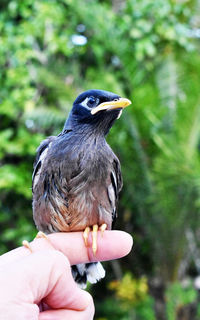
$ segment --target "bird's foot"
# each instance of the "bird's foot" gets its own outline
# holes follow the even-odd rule
[[[92,230],[92,250],[94,254],[95,255],[96,255],[97,249],[97,233],[99,229],[101,232],[102,238],[105,230],[106,230],[107,226],[106,224],[102,224],[100,227],[96,224],[97,225],[93,225]],[[85,242],[86,248],[88,245],[88,240],[90,231],[90,227],[86,227],[84,231],[83,236]]]

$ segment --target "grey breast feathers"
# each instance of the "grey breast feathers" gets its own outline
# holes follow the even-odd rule
[[[36,225],[39,230],[46,232],[83,230],[87,226],[106,223],[111,230],[113,221],[116,217],[116,209],[118,198],[118,194],[122,187],[122,181],[119,161],[107,144],[99,158],[96,156],[92,159],[94,153],[83,153],[80,148],[75,150],[73,147],[64,149],[62,146],[63,140],[56,140],[58,137],[49,137],[42,142],[38,149],[33,174],[33,214]]]

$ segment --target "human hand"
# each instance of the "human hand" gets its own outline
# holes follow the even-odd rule
[[[79,288],[72,278],[70,265],[89,262],[109,260],[119,258],[126,255],[130,252],[132,245],[132,239],[130,235],[121,231],[105,231],[103,239],[101,236],[98,242],[98,251],[94,257],[91,247],[92,238],[89,238],[89,247],[86,249],[81,232],[65,233],[55,233],[48,236],[50,243],[45,239],[36,239],[30,243],[33,253],[23,247],[18,248],[5,254],[0,257],[0,320],[52,320],[67,319],[74,320],[78,319],[85,320],[93,319],[94,313],[94,306],[92,297],[88,292]]]

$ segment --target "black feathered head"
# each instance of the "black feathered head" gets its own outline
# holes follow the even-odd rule
[[[122,110],[126,107],[131,104],[131,101],[111,92],[100,90],[96,90],[92,89],[94,90],[89,90],[82,93],[77,97],[73,104],[73,106],[65,125],[64,129],[70,129],[86,125],[93,129],[92,130],[101,132],[107,134],[113,123],[116,119],[120,117]]]

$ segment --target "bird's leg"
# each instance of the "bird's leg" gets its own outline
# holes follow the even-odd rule
[[[93,225],[92,240],[92,248],[94,255],[96,255],[97,249],[97,237],[98,225]]]
[[[27,240],[23,240],[22,243],[23,246],[31,251],[31,254],[33,252],[30,244]]]
[[[90,229],[90,227],[86,227],[84,231],[83,236],[86,248],[88,245],[88,240]]]
[[[103,223],[99,228],[97,224],[96,224],[92,226],[92,250],[94,254],[95,255],[96,255],[97,249],[97,233],[99,229],[101,232],[102,238],[105,230],[106,230],[107,226],[107,224]],[[83,233],[83,236],[86,247],[88,246],[88,242],[89,234],[91,230],[90,227],[86,227]]]
[[[107,223],[106,225],[105,223],[101,225],[99,229],[101,230],[101,235],[103,238],[104,231],[105,231],[107,227]]]

